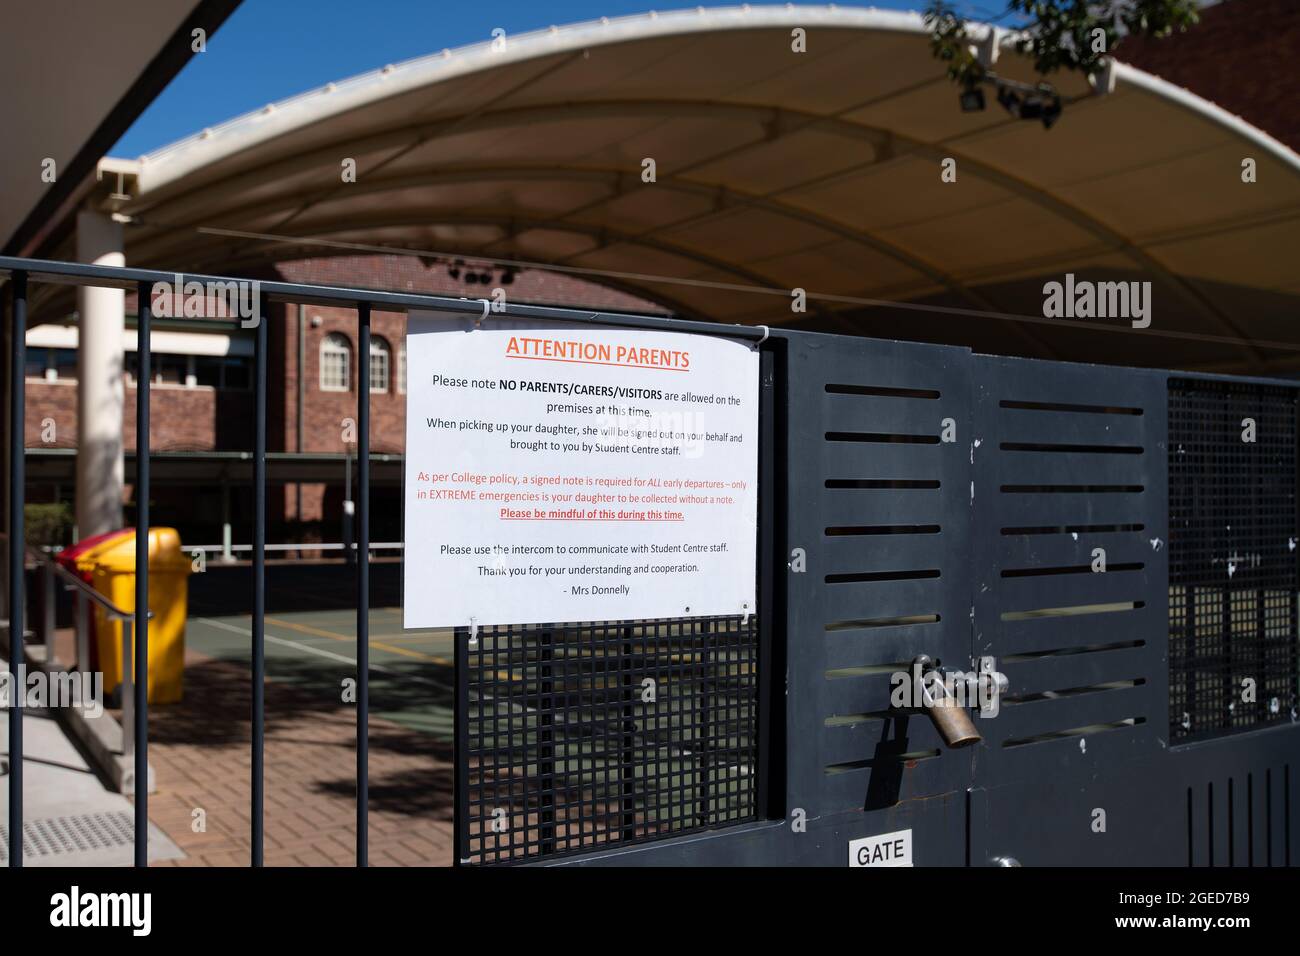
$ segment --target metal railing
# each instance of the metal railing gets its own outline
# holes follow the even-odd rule
[[[55,645],[55,610],[56,580],[62,582],[65,590],[74,594],[75,607],[74,628],[75,637],[73,666],[82,672],[91,670],[89,644],[91,603],[101,609],[107,621],[121,621],[121,674],[122,752],[125,759],[132,760],[135,750],[134,727],[135,723],[134,676],[130,663],[134,652],[135,613],[119,607],[88,583],[59,564],[53,555],[27,544],[25,553],[34,560],[41,577],[43,595],[41,624],[37,633],[44,647],[46,667],[53,667],[56,662]],[[150,609],[145,617],[151,621],[155,615]],[[11,660],[11,667],[18,662]]]
[[[358,549],[354,543],[330,542],[287,542],[283,543],[269,543],[263,546],[267,553],[297,553],[319,551],[335,551],[354,552]],[[226,545],[222,544],[184,545],[180,550],[196,558],[199,553],[221,555],[223,560],[232,560],[235,553],[253,552],[255,546],[251,543]],[[404,542],[373,542],[368,545],[370,553],[384,551],[404,551]]]
[[[9,279],[11,305],[9,460],[9,609],[11,659],[23,659],[23,598],[25,362],[29,281],[134,290],[138,297],[138,376],[136,436],[145,445],[137,448],[137,567],[147,567],[150,487],[149,455],[151,290],[155,283],[244,283],[252,280],[196,274],[6,257],[0,257],[0,275]],[[265,681],[265,595],[266,517],[267,305],[272,301],[354,308],[359,327],[358,355],[369,355],[371,309],[403,312],[412,309],[487,315],[490,301],[260,280],[260,307],[254,354],[255,397],[252,621],[251,864],[263,864]],[[361,360],[358,365],[357,410],[358,485],[355,539],[368,560],[357,562],[357,644],[356,865],[366,866],[368,853],[369,575],[370,532],[369,363]],[[512,304],[493,314],[499,317],[718,335],[759,340],[768,337],[765,328],[646,316]],[[136,575],[134,725],[135,780],[147,780],[148,729],[147,684],[148,662],[148,574]],[[10,807],[9,866],[22,865],[22,715],[16,700],[10,703],[9,738],[11,761],[9,781]],[[146,786],[136,788],[134,865],[147,866],[148,798]]]

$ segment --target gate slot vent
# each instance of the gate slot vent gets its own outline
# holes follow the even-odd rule
[[[1075,737],[1085,737],[1114,730],[1134,727],[1145,723],[1145,717],[1131,717],[1109,722],[1064,730],[1047,732],[1028,737],[1003,741],[1001,746],[1006,750],[1033,744]]]
[[[941,752],[937,749],[916,751],[900,754],[891,754],[884,756],[827,765],[824,769],[825,775],[832,775],[864,769],[883,767],[898,767],[906,764],[910,764],[940,756]]]
[[[832,622],[825,625],[824,629],[827,633],[848,630],[909,626],[939,623],[941,619],[940,614],[934,613],[869,619],[849,620]]]
[[[1052,657],[1059,657],[1145,647],[1145,640],[1130,641],[1053,649],[1049,650],[1006,655],[1003,659],[1004,663],[1010,664]]]
[[[1125,454],[1139,455],[1144,453],[1143,446],[1117,445],[1065,444],[1034,442],[1002,442],[999,447],[1004,451],[1022,451],[1068,453]]]
[[[1095,573],[1090,565],[1077,565],[1079,566],[1041,567],[1003,570],[1000,575],[1004,578],[1016,578],[1091,573]],[[1105,573],[1110,573],[1130,571],[1139,571],[1144,569],[1145,563],[1118,563],[1109,565]]]
[[[910,661],[898,661],[878,664],[869,664],[828,670],[824,672],[826,680],[832,680],[879,675],[890,675],[900,672],[906,672],[910,665]]]
[[[1004,409],[1049,411],[1140,416],[1144,413],[1142,408],[1114,406],[1101,406],[1085,404],[1037,402],[1009,400],[1000,400],[999,407]]]
[[[845,526],[829,527],[825,529],[825,535],[830,536],[881,535],[906,534],[938,534],[942,528],[936,524],[932,525],[867,526]]]
[[[1116,493],[1140,493],[1144,491],[1144,486],[1140,485],[1004,485],[999,489],[1003,493],[1101,494]]]
[[[1094,685],[1037,692],[1023,695],[1004,695],[1000,698],[1002,705],[1006,706],[1079,696],[1113,690],[1143,686],[1147,682],[1143,677],[1129,680],[1114,681]]]
[[[938,578],[942,575],[939,569],[912,570],[879,572],[859,572],[837,573],[825,575],[824,579],[826,584],[896,581],[930,579]]]
[[[1076,616],[1108,613],[1125,612],[1145,607],[1145,601],[1131,601],[1049,608],[1002,612],[999,618],[1005,622],[1030,620],[1043,618]]]
[[[929,400],[938,400],[941,396],[941,391],[933,389],[907,388],[880,386],[868,386],[830,383],[825,385],[825,392],[833,394],[837,394],[886,397],[909,398]]]
[[[1005,536],[1024,535],[1075,534],[1141,532],[1146,528],[1142,523],[1132,524],[1047,526],[1031,527],[1003,527],[1000,533]]]
[[[936,435],[923,435],[855,432],[826,432],[824,437],[828,441],[874,443],[891,443],[936,445],[940,443],[940,438]]]
[[[829,728],[836,727],[851,726],[897,718],[898,714],[891,709],[853,714],[835,715],[824,718],[824,726]]]
[[[932,490],[940,488],[940,481],[936,480],[842,479],[827,479],[824,484],[827,489],[880,489],[903,490]]]

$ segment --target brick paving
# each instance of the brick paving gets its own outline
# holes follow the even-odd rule
[[[164,865],[247,866],[250,846],[249,780],[250,704],[248,668],[188,650],[183,703],[150,709],[150,756],[159,790],[150,799],[150,817],[185,851],[187,858]],[[320,697],[269,679],[266,686],[264,854],[267,866],[352,866],[355,859],[355,713],[350,704],[323,710]],[[452,768],[450,746],[434,737],[373,716],[370,722],[370,771],[369,860],[372,865],[431,866],[452,862]],[[195,808],[206,812],[206,832],[194,831]]]

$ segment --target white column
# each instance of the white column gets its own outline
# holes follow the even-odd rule
[[[123,526],[122,498],[124,479],[123,448],[123,372],[124,290],[79,287],[77,293],[79,320],[78,376],[78,449],[76,472],[76,522],[81,539]],[[79,262],[113,266],[124,266],[122,225],[96,210],[82,210],[77,213],[77,258]]]

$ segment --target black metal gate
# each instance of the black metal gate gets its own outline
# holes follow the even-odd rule
[[[1300,858],[1300,770],[1297,509],[1297,386],[1286,383],[980,356],[960,348],[513,306],[508,315],[761,338],[758,607],[755,616],[495,627],[457,634],[456,861],[462,864],[874,864],[850,847],[888,837],[893,861],[929,865],[1050,864],[1289,864]],[[148,271],[0,258],[12,292],[9,593],[22,596],[23,343],[27,279],[139,288],[142,371],[149,367],[149,284],[176,277]],[[950,750],[925,708],[896,703],[894,693],[918,658],[947,673],[977,671],[984,659],[1009,682],[992,715],[978,716],[979,745]],[[254,536],[252,861],[261,863],[266,338],[258,334]],[[263,282],[266,298],[355,305],[365,352],[370,308],[477,311],[477,301]],[[368,570],[358,562],[358,864],[366,863]],[[360,363],[359,456],[358,549],[367,554],[366,362]],[[10,602],[11,655],[22,657],[23,601]],[[148,714],[139,696],[136,761],[147,760]],[[137,800],[136,860],[143,865],[147,796]],[[148,435],[148,374],[141,374],[138,434]],[[137,673],[147,667],[147,620],[137,620]],[[21,761],[13,762],[10,805],[21,815]],[[10,865],[22,862],[21,827],[10,827]],[[11,713],[11,752],[21,753],[22,719]],[[137,480],[148,497],[147,448]]]
[[[778,572],[769,602],[777,622],[757,650],[773,664],[757,678],[769,694],[771,732],[754,755],[772,781],[752,820],[695,819],[709,830],[678,836],[626,821],[609,846],[587,841],[570,863],[849,864],[859,840],[905,835],[915,865],[1285,865],[1300,853],[1292,772],[1300,762],[1300,729],[1295,726],[1297,627],[1296,389],[1281,383],[971,355],[966,349],[777,332],[772,339],[776,468],[764,487],[776,506],[761,561]],[[949,750],[924,712],[892,706],[891,689],[919,654],[948,670],[975,671],[984,657],[1009,679],[994,716],[975,716],[983,741],[971,749]],[[1242,699],[1246,677],[1257,689]]]

